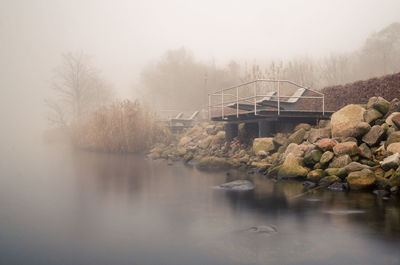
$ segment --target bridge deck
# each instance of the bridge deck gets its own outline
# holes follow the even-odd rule
[[[333,113],[333,111],[325,111],[324,113],[321,111],[313,111],[291,110],[281,110],[279,116],[277,110],[259,110],[255,116],[254,112],[241,113],[237,116],[236,114],[228,114],[223,117],[223,119],[221,115],[217,116],[211,117],[211,120],[216,121],[222,121],[231,123],[254,122],[261,120],[267,120],[276,121],[280,120],[282,121],[287,120],[291,120],[295,119],[301,121],[312,120],[310,119],[316,120],[316,119],[320,120],[329,119]]]

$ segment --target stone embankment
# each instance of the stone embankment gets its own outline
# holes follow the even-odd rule
[[[385,196],[391,193],[397,193],[400,185],[400,100],[394,99],[390,102],[381,97],[371,97],[366,104],[360,105],[349,104],[333,114],[330,121],[320,121],[318,125],[314,127],[308,124],[299,124],[291,134],[278,133],[271,137],[257,138],[249,142],[246,138],[249,134],[246,130],[246,126],[239,126],[239,136],[230,142],[225,141],[225,135],[223,124],[203,123],[197,125],[180,136],[179,141],[168,146],[164,145],[157,145],[151,150],[149,157],[155,159],[162,158],[172,161],[181,159],[187,163],[191,163],[204,170],[222,170],[230,168],[238,168],[267,175],[268,177],[280,179],[302,179],[306,188],[321,187],[336,191],[353,190],[374,190],[374,193]]]

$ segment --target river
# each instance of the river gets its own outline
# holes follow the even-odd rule
[[[301,183],[285,181],[276,183],[263,177],[234,171],[229,175],[224,172],[205,173],[177,162],[169,166],[165,161],[150,161],[139,155],[100,154],[72,150],[64,145],[39,145],[21,147],[9,144],[0,160],[0,264],[94,264],[98,265],[139,264],[171,265],[186,264],[394,264],[400,264],[400,204],[398,199],[384,200],[370,193],[348,193],[324,191],[316,191],[312,194],[297,196],[302,193]],[[255,190],[248,192],[229,192],[211,187],[231,180],[248,178],[256,184]],[[263,226],[275,229],[270,233],[258,233],[248,229],[255,226]]]

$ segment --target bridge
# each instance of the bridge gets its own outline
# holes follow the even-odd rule
[[[258,130],[258,137],[265,137],[277,132],[288,132],[292,130],[296,124],[303,123],[317,124],[319,120],[329,119],[333,112],[325,110],[325,98],[324,94],[320,92],[288,80],[259,79],[240,84],[232,87],[221,89],[215,92],[208,94],[208,114],[209,120],[226,122],[226,131],[228,140],[238,135],[238,124],[243,123],[254,130]]]

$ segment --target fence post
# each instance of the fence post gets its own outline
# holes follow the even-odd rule
[[[222,88],[221,93],[221,114],[223,120],[224,118],[224,91]]]
[[[278,79],[278,105],[277,103],[278,109],[278,115],[280,115],[280,82]]]
[[[324,93],[322,99],[323,111],[322,109],[323,113],[323,117],[325,114],[325,104]]]
[[[257,115],[257,81],[255,81],[254,86],[254,115]]]
[[[238,104],[239,98],[239,87],[236,87],[236,115],[238,119],[239,115],[239,104],[238,106],[239,102]]]
[[[208,94],[208,120],[211,121],[211,96],[212,95]]]

